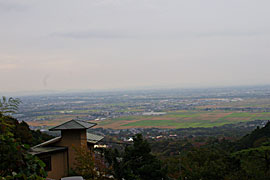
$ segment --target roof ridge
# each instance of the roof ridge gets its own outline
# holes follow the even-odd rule
[[[97,123],[94,123],[90,122],[92,123],[85,121],[81,120],[77,120],[73,119],[74,121],[82,126],[84,126],[78,122],[81,122],[89,124],[94,124],[95,127],[97,125]],[[88,129],[87,127],[86,129]]]
[[[78,119],[72,119],[76,121],[87,122],[87,121],[82,120]]]
[[[83,125],[78,122],[79,121],[81,120],[77,120],[73,119],[71,120],[74,121],[82,127],[86,129],[87,129],[87,128],[83,126]]]
[[[61,124],[51,128],[49,130],[58,128],[59,127],[69,122],[73,121],[73,119],[70,120],[65,122]]]
[[[64,127],[64,126],[68,126],[70,124],[68,123],[75,125],[73,126],[78,126],[74,129],[88,129],[92,127],[97,125],[97,123],[94,123],[81,120],[72,119],[72,120],[67,121],[59,125],[49,129],[50,130],[62,130],[60,129]],[[65,129],[67,128],[63,128]]]

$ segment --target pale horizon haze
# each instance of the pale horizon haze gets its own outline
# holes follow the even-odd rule
[[[0,0],[0,92],[63,90],[75,90],[92,89],[96,90],[113,89],[128,89],[144,87],[207,87],[253,85],[270,85],[270,0],[134,0],[48,0],[44,1],[36,0]]]

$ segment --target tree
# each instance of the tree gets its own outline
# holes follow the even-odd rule
[[[92,151],[86,148],[78,147],[72,147],[75,149],[76,153],[76,162],[75,166],[76,168],[72,170],[76,173],[75,174],[83,176],[86,180],[103,180],[107,179],[106,176],[106,166],[102,158],[97,154],[96,154]]]
[[[9,117],[0,114],[0,160],[1,158],[0,167],[0,179],[7,180],[15,179],[32,180],[39,179],[43,179],[46,177],[46,173],[44,169],[45,165],[42,161],[35,157],[27,153],[28,146],[17,139],[15,139],[13,133],[15,126],[5,122]]]
[[[15,98],[10,97],[8,100],[4,95],[0,101],[0,115],[2,119],[2,121],[6,123],[5,124],[10,126],[14,128],[9,129],[13,135],[13,138],[20,142],[24,144],[27,144],[32,146],[36,145],[53,138],[53,136],[48,135],[44,133],[42,133],[38,130],[36,131],[30,130],[29,125],[25,122],[24,121],[20,122],[16,119],[11,116],[14,113],[16,113],[19,107],[18,107],[21,102],[21,100],[17,98],[13,99]]]
[[[167,179],[167,170],[162,165],[161,161],[156,158],[156,156],[152,155],[150,146],[148,142],[144,140],[141,134],[137,134],[133,139],[133,144],[126,147],[124,152],[121,154],[116,151],[115,150],[114,155],[118,155],[118,157],[114,157],[108,158],[113,167],[115,178],[119,179],[134,180],[156,180]]]
[[[230,156],[230,153],[224,151],[217,148],[205,148],[201,148],[195,149],[189,152],[181,157],[181,175],[182,179],[196,180],[199,179],[203,180],[230,179],[230,180],[242,173],[240,166],[240,161]],[[231,178],[225,178],[229,176]]]
[[[265,180],[269,179],[270,175],[270,146],[261,146],[261,147],[245,149],[237,152],[233,154],[235,157],[241,161],[241,166],[246,173],[250,180],[251,179],[256,179]]]
[[[7,99],[5,96],[2,96],[2,99],[0,99],[0,114],[4,114],[3,115],[7,114],[11,114],[17,112],[18,108],[18,106],[21,102],[21,100],[17,98],[15,98],[15,99],[11,97]]]
[[[89,150],[85,148],[73,147],[75,149],[76,155],[76,167],[74,170],[76,174],[80,174],[82,176],[87,180],[90,179],[94,179],[97,175],[97,173],[95,169],[94,158],[94,154]]]
[[[109,174],[111,174],[117,179],[122,179],[123,175],[123,163],[121,163],[122,159],[123,159],[122,157],[123,155],[116,149],[108,149],[106,150],[105,151],[105,158],[108,164],[109,164],[109,169],[108,167]]]
[[[1,101],[0,99],[0,160],[0,180],[15,180],[19,179],[26,180],[39,180],[44,179],[47,175],[45,169],[44,171],[45,164],[35,156],[30,155],[27,151],[29,147],[22,139],[32,137],[31,132],[27,124],[23,122],[19,124],[17,120],[8,115],[14,113],[18,110],[18,106],[21,100],[17,99],[9,98],[8,100],[3,96]]]
[[[253,131],[249,134],[248,134],[239,140],[238,145],[238,150],[255,147],[259,147],[260,146],[265,142],[269,142],[270,138],[270,122],[268,122],[264,127],[260,128],[258,127]]]

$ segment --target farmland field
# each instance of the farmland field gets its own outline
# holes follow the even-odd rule
[[[98,123],[96,127],[120,129],[137,128],[149,128],[153,127],[160,128],[178,128],[201,127],[211,127],[250,121],[257,120],[270,120],[270,85],[269,88],[259,87],[258,88],[206,89],[197,90],[149,91],[104,92],[85,94],[71,94],[51,96],[26,97],[22,99],[23,103],[16,117],[21,121],[25,121],[35,128],[46,129],[72,119],[78,119]]]
[[[98,127],[109,128],[121,129],[130,128],[148,128],[152,127],[163,128],[179,128],[200,127],[207,127],[220,126],[226,124],[231,124],[241,122],[245,122],[255,120],[270,120],[270,113],[268,112],[261,113],[241,112],[236,112],[214,111],[209,112],[201,111],[178,111],[176,112],[169,112],[168,114],[159,116],[136,116],[124,117],[102,121],[98,122]]]

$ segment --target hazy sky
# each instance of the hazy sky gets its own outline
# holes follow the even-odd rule
[[[0,92],[48,90],[133,88],[148,87],[194,87],[270,84],[270,0],[264,0],[72,0],[0,0]]]

